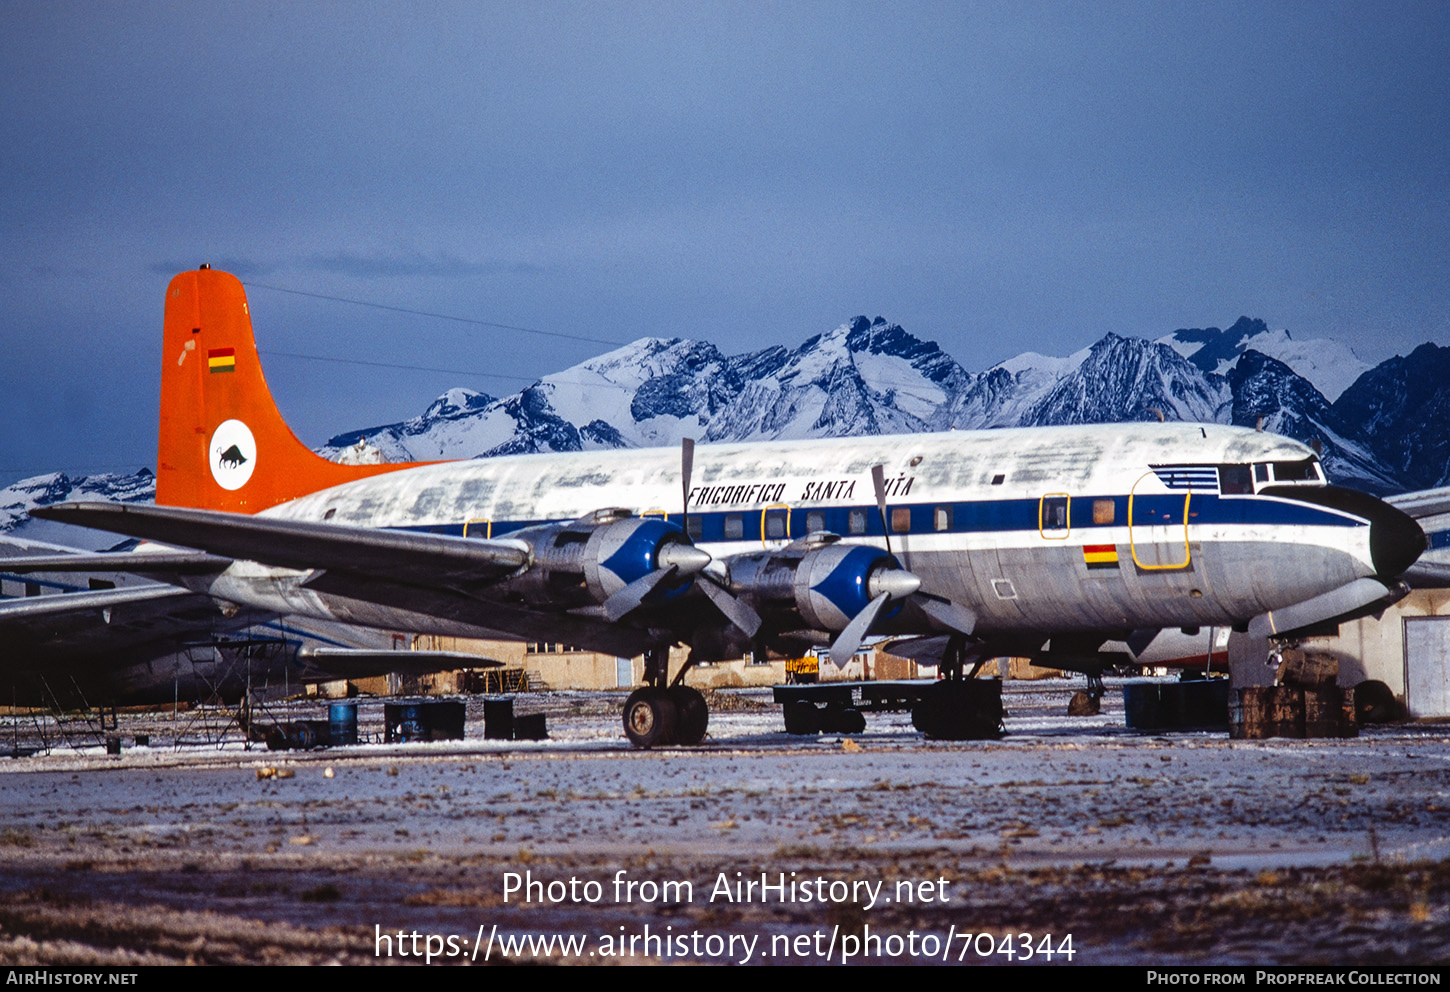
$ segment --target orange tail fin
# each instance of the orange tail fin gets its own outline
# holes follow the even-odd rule
[[[315,491],[368,476],[413,466],[409,464],[343,465],[319,457],[298,440],[280,416],[262,374],[243,285],[231,274],[205,268],[176,275],[168,287],[165,308],[157,478],[157,504],[253,513]]]

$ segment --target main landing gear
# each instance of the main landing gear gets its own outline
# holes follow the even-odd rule
[[[702,694],[697,690],[680,682],[688,666],[677,675],[675,685],[667,684],[668,648],[651,649],[645,656],[645,686],[631,693],[624,706],[623,721],[625,735],[635,747],[648,748],[676,745],[695,745],[703,742],[708,726],[708,707]]]
[[[1004,713],[1001,701],[1001,681],[996,679],[977,679],[976,676],[986,658],[978,658],[970,671],[964,675],[963,670],[967,656],[965,636],[953,635],[949,640],[941,662],[943,680],[926,687],[912,711],[913,725],[929,738],[944,740],[965,740],[996,739],[1002,735]]]

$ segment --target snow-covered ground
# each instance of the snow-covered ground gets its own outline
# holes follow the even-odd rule
[[[902,713],[873,715],[864,735],[787,736],[765,690],[740,690],[717,699],[706,746],[638,753],[620,739],[617,693],[552,693],[520,697],[516,711],[548,713],[550,741],[485,742],[475,720],[466,741],[273,753],[232,744],[169,746],[165,722],[147,716],[151,747],[126,746],[121,756],[71,750],[0,762],[0,882],[30,919],[51,918],[56,891],[104,904],[113,920],[151,912],[204,933],[220,918],[272,928],[258,941],[291,947],[304,935],[339,927],[337,960],[369,960],[375,927],[466,935],[496,923],[507,933],[705,932],[765,938],[875,927],[879,934],[990,932],[1074,933],[1077,963],[1443,962],[1450,951],[1450,725],[1369,728],[1352,740],[1231,742],[1224,733],[1138,734],[1123,727],[1121,695],[1114,690],[1097,718],[1064,715],[1074,682],[1007,683],[1008,735],[999,741],[926,743]],[[860,882],[845,899],[803,900],[799,886],[742,901],[724,895],[720,884],[761,880]],[[505,885],[527,879],[599,886],[566,899],[505,897]],[[108,947],[156,945],[114,921]],[[381,701],[363,701],[363,734],[379,729]],[[643,883],[690,883],[667,900]],[[123,714],[122,734],[134,731],[143,717]],[[289,960],[331,960],[298,950]],[[642,887],[615,892],[616,877]]]

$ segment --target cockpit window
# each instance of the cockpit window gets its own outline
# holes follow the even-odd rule
[[[1269,463],[1256,463],[1253,467],[1254,479],[1257,486],[1262,487],[1266,485],[1294,485],[1303,484],[1320,485],[1326,481],[1318,458],[1312,457],[1299,461],[1281,461]]]
[[[1319,482],[1323,480],[1316,459],[1311,458],[1303,461],[1293,462],[1273,462],[1274,480],[1279,483],[1312,482]]]
[[[1223,495],[1244,495],[1253,493],[1253,484],[1250,472],[1250,466],[1246,464],[1222,465],[1218,467],[1220,491]]]

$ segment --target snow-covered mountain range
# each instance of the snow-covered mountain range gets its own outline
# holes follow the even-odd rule
[[[467,390],[451,390],[415,419],[339,435],[318,450],[332,458],[361,452],[386,461],[489,456],[508,453],[668,445],[687,435],[705,441],[736,441],[1165,419],[1256,426],[1318,445],[1334,481],[1381,494],[1450,483],[1450,443],[1439,426],[1450,400],[1450,351],[1430,344],[1373,368],[1336,341],[1296,339],[1257,320],[1241,318],[1229,328],[1182,329],[1153,341],[1110,334],[1066,359],[1026,353],[981,372],[969,372],[932,342],[923,341],[882,318],[859,317],[792,350],[778,347],[732,357],[707,342],[645,338],[551,376],[512,396],[497,399]]]
[[[1298,339],[1245,316],[1227,328],[1181,329],[1152,341],[1111,334],[1065,359],[1027,353],[980,372],[968,371],[944,351],[880,317],[860,316],[791,350],[781,346],[730,357],[706,341],[645,338],[542,379],[520,392],[499,398],[462,388],[448,390],[415,419],[339,434],[317,450],[336,460],[399,461],[484,457],[513,453],[673,445],[686,435],[704,442],[740,441],[1164,419],[1254,426],[1318,445],[1332,481],[1380,494],[1450,485],[1450,349],[1428,344],[1372,368],[1336,341]],[[0,532],[13,531],[35,505],[76,498],[148,499],[150,472],[131,476],[39,476],[0,490]]]

